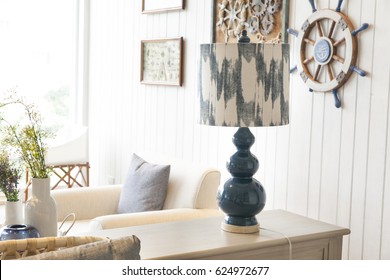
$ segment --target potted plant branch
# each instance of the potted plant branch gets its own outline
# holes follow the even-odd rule
[[[46,166],[45,159],[45,154],[47,149],[46,140],[53,135],[42,125],[42,118],[37,108],[31,103],[26,102],[24,98],[16,97],[15,91],[12,94],[0,102],[0,124],[2,132],[2,144],[10,149],[13,149],[24,163],[31,177],[32,187],[32,195],[27,201],[25,207],[25,222],[37,229],[42,237],[49,236],[57,236],[57,217],[55,201],[50,197],[50,178],[49,176],[50,168]],[[21,107],[24,111],[25,117],[22,121],[16,123],[12,123],[3,117],[7,109],[14,108],[13,106]]]
[[[6,200],[11,202],[15,202],[19,201],[19,195],[18,182],[20,178],[20,171],[11,161],[8,154],[4,151],[0,151],[0,189],[4,194],[6,196]]]
[[[12,124],[0,115],[0,122],[5,123],[2,142],[6,146],[14,148],[26,165],[33,178],[48,178],[50,169],[45,165],[45,155],[47,147],[45,140],[52,136],[50,132],[42,126],[42,120],[39,113],[33,104],[28,104],[23,98],[16,98],[12,95],[7,97],[4,102],[0,102],[0,110],[11,105],[18,105],[23,107],[28,122],[24,125],[18,124],[20,123]]]
[[[19,224],[23,223],[22,203],[19,199],[19,193],[18,182],[20,178],[20,170],[15,163],[11,162],[9,155],[6,151],[0,151],[0,189],[4,194],[6,198],[5,209],[5,224]]]

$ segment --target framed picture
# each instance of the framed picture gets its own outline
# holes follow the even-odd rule
[[[168,38],[164,39],[142,40],[141,43],[141,75],[140,80],[142,84],[153,84],[182,86],[182,63],[183,41],[183,37],[178,38]]]
[[[287,33],[289,9],[289,0],[212,0],[213,17],[212,20],[212,42],[227,43],[236,43],[243,29],[245,29],[252,43],[288,43],[288,37]]]
[[[155,13],[164,11],[179,10],[180,10],[184,9],[184,0],[142,0],[142,13]]]

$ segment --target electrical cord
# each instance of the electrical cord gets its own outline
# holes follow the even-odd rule
[[[284,234],[281,232],[280,232],[273,230],[265,228],[259,227],[262,230],[264,230],[279,234],[283,236],[288,242],[289,246],[289,260],[292,260],[292,243],[289,237]]]

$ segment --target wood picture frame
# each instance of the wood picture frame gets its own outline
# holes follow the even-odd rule
[[[247,30],[248,35],[251,39],[251,43],[288,43],[288,36],[287,31],[289,19],[289,0],[265,0],[254,2],[256,0],[212,0],[212,20],[211,41],[217,43],[236,43],[239,35],[243,29]],[[272,26],[263,22],[262,19],[266,13],[260,10],[261,8],[258,3],[265,5],[278,5],[274,13],[268,12],[267,16],[273,19]],[[234,10],[235,19],[232,22],[230,19],[232,14],[228,13]],[[273,10],[271,6],[266,6],[267,11]],[[259,29],[262,23],[264,28]]]
[[[175,38],[154,39],[148,40],[141,40],[140,82],[143,84],[168,85],[177,86],[182,86],[182,68],[183,46],[183,37],[179,37]]]
[[[179,10],[183,10],[184,8],[184,0],[142,0],[142,13],[157,13],[167,11]]]

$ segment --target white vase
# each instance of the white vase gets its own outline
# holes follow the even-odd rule
[[[22,224],[24,223],[23,214],[23,205],[21,201],[17,201],[6,201],[5,204],[5,225],[11,225]]]
[[[54,200],[50,194],[50,178],[32,178],[32,193],[31,197],[27,201],[25,207],[25,223],[34,227],[37,229],[41,237],[57,236],[57,209],[56,204]]]

